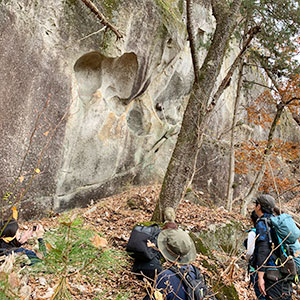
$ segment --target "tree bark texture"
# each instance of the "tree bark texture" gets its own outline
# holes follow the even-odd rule
[[[186,0],[186,4],[187,10],[186,8],[187,14],[187,30],[190,43],[190,48],[192,59],[195,77],[195,82],[198,82],[200,74],[199,73],[200,69],[200,65],[199,56],[196,47],[196,39],[194,26],[193,21],[193,5],[192,7],[193,1],[191,0]]]
[[[201,145],[209,101],[223,62],[225,52],[227,48],[232,32],[235,27],[241,0],[234,0],[230,7],[222,0],[212,0],[213,13],[217,23],[212,42],[208,50],[207,55],[199,72],[199,76],[198,80],[194,82],[191,95],[184,114],[180,132],[171,158],[165,175],[158,202],[153,215],[152,220],[163,221],[162,211],[168,206],[176,209],[184,195],[189,183],[192,181],[198,154]]]

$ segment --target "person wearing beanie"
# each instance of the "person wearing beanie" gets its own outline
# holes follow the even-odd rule
[[[24,232],[22,236],[20,235],[18,222],[14,219],[6,221],[0,223],[0,255],[8,255],[13,252],[18,253],[25,253],[30,260],[30,266],[40,260],[34,251],[29,250],[22,247],[33,234],[34,229],[30,229]],[[45,255],[46,250],[44,242],[42,238],[44,231],[42,225],[37,225],[35,230],[37,239],[38,237],[39,247]]]
[[[254,254],[254,266],[258,275],[258,287],[261,293],[265,298],[267,300],[276,299],[287,300],[291,300],[292,289],[292,285],[290,281],[279,278],[279,271],[275,263],[275,253],[272,252],[272,240],[275,240],[275,234],[270,226],[267,225],[267,219],[273,216],[273,212],[275,207],[275,200],[271,195],[263,194],[255,198],[255,206],[254,210],[259,218],[256,223],[256,238]]]

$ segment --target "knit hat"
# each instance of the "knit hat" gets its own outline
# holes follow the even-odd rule
[[[158,247],[165,259],[172,262],[176,262],[180,264],[188,264],[195,260],[196,256],[196,251],[195,246],[193,241],[188,234],[184,231],[180,229],[168,229],[161,231],[158,237],[157,241]]]
[[[165,223],[162,229],[164,230],[169,229],[178,229],[178,225],[174,222],[169,222]]]
[[[1,238],[8,237],[13,237],[15,236],[18,229],[18,224],[16,220],[13,219],[8,222],[9,221],[0,222],[0,228]]]

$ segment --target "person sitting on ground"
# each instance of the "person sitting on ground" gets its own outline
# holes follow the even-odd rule
[[[41,252],[45,255],[46,251],[45,245],[43,239],[44,230],[42,225],[38,225],[35,227],[26,231],[21,235],[19,231],[19,226],[16,220],[13,219],[9,221],[5,221],[0,224],[0,255],[8,255],[13,252],[18,253],[25,253],[30,260],[30,265],[32,265],[40,260],[35,252],[31,250],[26,249],[22,247],[27,241],[27,240],[33,236],[34,231],[39,243],[39,248]]]
[[[161,260],[162,256],[159,251],[156,251],[156,255],[155,256],[152,260],[148,261],[143,260],[139,259],[135,259],[133,264],[132,271],[136,274],[138,279],[142,280],[145,278],[154,280],[158,273],[159,274],[162,270]],[[178,225],[174,222],[169,222],[165,223],[162,229],[162,230],[171,229],[177,229]]]
[[[184,231],[180,229],[166,229],[161,231],[159,235],[157,240],[158,248],[164,257],[168,262],[175,263],[179,264],[182,269],[189,273],[189,274],[194,280],[196,276],[195,274],[193,266],[189,264],[194,261],[196,257],[196,251],[195,246],[193,241],[188,234]],[[166,300],[188,300],[187,296],[186,289],[180,277],[176,275],[172,269],[166,269],[159,274],[158,275],[155,284],[155,289],[159,291],[164,294]],[[145,296],[144,300],[154,299],[149,294]]]
[[[247,250],[245,257],[248,262],[249,266],[248,265],[248,270],[250,274],[250,283],[252,283],[257,299],[261,300],[265,300],[265,298],[261,293],[258,286],[258,275],[253,266],[251,266],[255,247],[256,233],[256,229],[255,227],[258,217],[254,209],[251,214],[251,220],[253,227],[248,231],[247,244],[246,246]]]
[[[170,207],[166,207],[164,211],[164,218],[165,222],[162,229],[156,224],[149,226],[143,226],[141,230],[144,231],[145,229],[149,232],[139,232],[139,230],[135,230],[136,226],[133,230],[129,242],[130,246],[129,247],[133,253],[134,261],[132,269],[132,272],[135,273],[138,279],[142,280],[145,278],[153,282],[155,278],[162,270],[161,261],[162,255],[157,249],[157,243],[156,239],[158,234],[161,230],[169,229],[177,229],[178,227],[175,221],[176,216],[174,209]],[[142,252],[149,251],[147,249],[151,246],[144,247],[140,247],[145,241],[145,235],[149,234],[149,240],[154,244],[155,248],[151,247],[151,253],[155,253],[154,257],[150,260],[146,257],[140,253],[135,256],[134,252]]]

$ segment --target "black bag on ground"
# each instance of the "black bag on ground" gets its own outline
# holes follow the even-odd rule
[[[154,224],[150,226],[136,225],[133,229],[126,247],[126,251],[134,258],[141,261],[150,261],[157,255],[158,251],[152,248],[147,246],[147,242],[148,240],[156,245],[157,237],[161,230],[158,224]]]
[[[215,300],[217,299],[213,296],[209,296],[213,294],[209,291],[204,278],[201,274],[199,269],[195,266],[191,265],[195,274],[195,280],[190,274],[190,272],[186,272],[184,269],[174,266],[170,268],[182,281],[185,286],[187,294],[187,299],[190,300],[197,300],[208,299]]]

